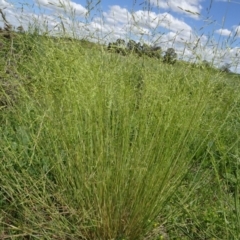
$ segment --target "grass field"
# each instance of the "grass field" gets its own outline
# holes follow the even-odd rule
[[[25,32],[8,39],[1,37],[0,56],[0,233],[0,239],[85,239],[89,240],[186,239],[240,239],[240,205],[239,201],[240,161],[239,151],[240,119],[240,75],[227,74],[211,69],[194,67],[190,64],[180,62],[175,65],[169,65],[148,57],[140,58],[134,55],[122,56],[107,52],[103,46],[77,41],[65,40],[61,38],[43,37]]]

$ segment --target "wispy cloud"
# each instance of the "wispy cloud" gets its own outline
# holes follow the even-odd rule
[[[106,21],[106,24],[114,25],[115,26],[121,24],[129,25],[130,24],[139,28],[143,28],[151,30],[155,30],[159,27],[160,27],[176,32],[182,31],[189,32],[193,29],[187,24],[187,23],[175,17],[168,13],[164,13],[158,14],[152,11],[145,11],[141,10],[134,12],[129,12],[126,8],[122,8],[119,6],[111,6],[108,12],[104,12],[103,15]]]
[[[176,12],[187,15],[188,16],[192,18],[198,19],[201,12],[202,8],[201,4],[200,4],[202,0],[180,0],[182,1],[176,0],[150,0],[151,3],[156,6],[160,8],[167,9],[169,9],[175,12]]]
[[[4,0],[0,0],[0,4],[1,8],[9,7],[13,7],[13,5]]]
[[[215,33],[216,33],[223,36],[229,36],[233,33],[231,31],[227,29],[221,29],[223,28],[216,30]]]
[[[215,31],[215,33],[216,33],[223,36],[232,36],[233,38],[234,39],[240,37],[240,26],[232,26],[232,30],[227,29],[223,29],[221,28]]]
[[[49,9],[60,11],[66,11],[70,13],[73,13],[78,15],[83,16],[86,14],[87,14],[87,9],[80,4],[78,4],[72,1],[66,0],[60,0],[62,1],[56,0],[35,0],[35,2],[39,4],[41,6],[45,7]]]

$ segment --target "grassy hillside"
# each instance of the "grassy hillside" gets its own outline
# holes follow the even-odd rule
[[[108,52],[102,47],[85,42],[46,37],[25,33],[8,38],[0,37],[0,199],[0,239],[112,239],[116,240],[159,239],[240,239],[239,171],[240,95],[239,80],[227,74],[220,73],[211,69],[194,68],[189,64],[168,65],[151,58],[140,58],[134,55],[123,56]]]

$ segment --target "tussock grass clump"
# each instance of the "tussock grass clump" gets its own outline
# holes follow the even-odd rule
[[[173,70],[174,66],[166,65],[148,58],[139,60],[134,56],[122,57],[97,48],[87,48],[77,41],[70,44],[62,39],[24,34],[16,44],[22,60],[17,62],[15,68],[21,81],[21,101],[14,103],[13,108],[1,110],[0,126],[0,207],[1,211],[0,230],[1,238],[87,239],[142,239],[148,235],[157,219],[170,218],[165,212],[171,200],[174,207],[174,193],[180,192],[178,197],[184,196],[182,181],[188,181],[184,177],[187,173],[195,174],[198,167],[207,162],[214,171],[218,173],[216,158],[209,147],[212,140],[216,145],[224,139],[222,131],[229,121],[233,121],[236,114],[235,107],[239,102],[238,93],[231,87],[221,88],[221,83],[218,84],[219,74],[206,70],[178,67]],[[172,230],[166,226],[157,236],[164,235],[164,231]],[[228,142],[228,147],[235,146],[236,142]],[[221,149],[222,154],[228,154],[228,150]]]

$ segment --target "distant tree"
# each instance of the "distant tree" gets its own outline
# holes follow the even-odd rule
[[[145,56],[159,58],[161,57],[162,50],[161,52],[161,47],[154,47],[149,45],[145,43],[143,43],[142,48],[142,54],[147,55]]]
[[[125,40],[121,39],[117,39],[116,42],[110,42],[108,45],[108,50],[112,52],[119,53],[125,56],[127,54]]]
[[[149,57],[153,57],[159,59],[162,57],[162,51],[161,47],[157,46],[152,46],[145,43],[141,44],[139,41],[138,43],[133,40],[130,39],[126,44],[125,40],[119,38],[119,39],[116,40],[116,42],[110,42],[108,45],[108,50],[112,52],[119,53],[123,55],[127,55],[129,53],[127,52],[135,53],[139,56],[141,57],[141,56],[145,55]]]
[[[108,46],[108,50],[113,50],[114,52],[114,50],[116,46],[117,45],[113,42],[109,42]]]
[[[163,62],[171,64],[175,64],[175,63],[177,59],[177,54],[173,48],[168,48],[166,52],[165,53],[164,57]]]
[[[143,54],[148,56],[151,57],[151,46],[147,45],[149,44],[143,43],[142,48],[142,52]]]
[[[139,46],[137,46],[137,43],[133,40],[129,40],[127,44],[128,51],[129,50],[135,52],[136,50]]]
[[[125,47],[125,40],[123,39],[117,39],[116,42],[117,46],[121,47]]]
[[[221,72],[230,73],[231,72],[230,67],[231,69],[231,64],[227,63],[225,63],[220,69]]]
[[[155,46],[157,47],[151,47],[151,48],[152,57],[154,57],[158,59],[160,59],[162,56],[162,50],[160,46]]]
[[[211,68],[211,62],[210,64],[207,60],[203,60],[202,64],[203,66],[203,67],[207,68]]]
[[[22,27],[21,25],[17,27],[17,31],[20,33],[24,33],[24,30],[23,25]]]
[[[135,52],[141,56],[142,54],[142,46],[140,42],[139,41],[136,45],[136,47]]]
[[[115,43],[116,47],[116,52],[121,54],[125,56],[127,53],[126,44],[124,39],[117,39]]]

